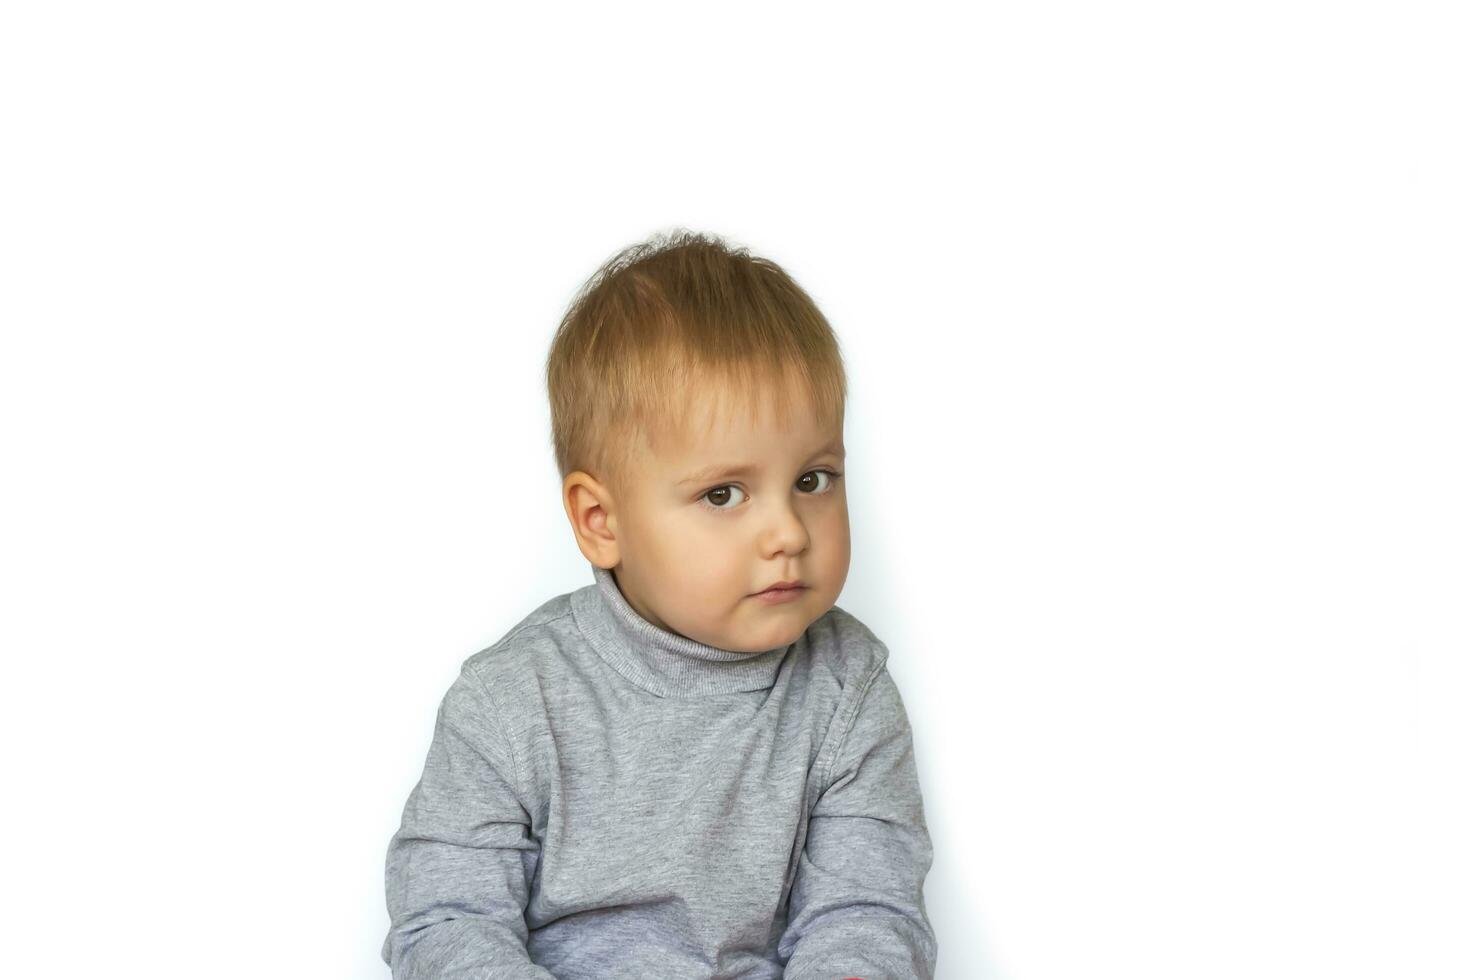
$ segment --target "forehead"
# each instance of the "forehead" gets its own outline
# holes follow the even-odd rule
[[[809,399],[796,393],[789,393],[784,416],[779,417],[774,396],[764,393],[737,399],[689,399],[680,416],[669,424],[659,440],[654,454],[660,465],[677,469],[754,464],[760,460],[787,457],[803,457],[824,452],[839,456],[844,454],[841,427],[836,419],[819,419]]]

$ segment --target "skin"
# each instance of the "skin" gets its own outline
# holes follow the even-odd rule
[[[612,489],[584,471],[574,471],[563,479],[563,502],[582,554],[596,566],[611,570],[627,602],[646,620],[673,633],[725,650],[756,653],[793,642],[834,604],[845,583],[850,562],[850,525],[843,478],[813,471],[845,472],[841,426],[818,423],[804,397],[784,427],[778,427],[768,396],[762,392],[758,420],[728,407],[713,426],[704,407],[656,452],[645,446],[624,486]],[[809,587],[790,602],[768,603],[752,595],[779,581],[800,579]],[[758,471],[685,483],[679,482],[704,467],[752,463]]]

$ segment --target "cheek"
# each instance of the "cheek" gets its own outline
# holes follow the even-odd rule
[[[846,506],[830,506],[815,516],[812,523],[813,532],[829,539],[847,538],[849,530],[849,516]]]
[[[849,564],[851,547],[849,522],[846,508],[838,508],[835,512],[824,515],[813,529],[815,550],[820,553],[820,559],[828,569],[846,568]]]
[[[654,560],[658,566],[669,570],[681,580],[677,587],[682,591],[697,591],[709,588],[725,574],[727,562],[723,559],[728,551],[735,549],[733,536],[718,528],[714,515],[700,516],[688,511],[665,519],[656,528],[654,535]]]

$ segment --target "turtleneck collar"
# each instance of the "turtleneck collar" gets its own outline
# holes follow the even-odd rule
[[[619,673],[638,686],[660,697],[689,697],[759,690],[771,687],[786,654],[793,643],[755,654],[713,647],[654,625],[635,611],[622,594],[611,571],[591,564],[596,583],[579,589],[571,594],[571,607],[578,626],[596,652]]]

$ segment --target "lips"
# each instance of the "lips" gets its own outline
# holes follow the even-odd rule
[[[750,597],[759,600],[764,606],[774,606],[798,602],[808,589],[804,587],[785,589],[767,589]]]
[[[788,591],[805,588],[805,584],[798,580],[792,581],[782,581],[767,587],[756,594],[763,594],[775,592]]]

